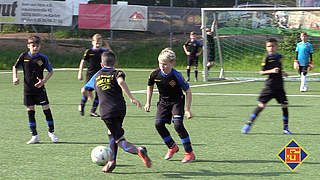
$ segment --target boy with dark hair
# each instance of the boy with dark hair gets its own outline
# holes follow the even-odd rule
[[[168,130],[165,125],[169,124],[173,121],[175,129],[181,139],[185,150],[184,157],[182,161],[184,163],[191,162],[195,160],[195,156],[192,148],[190,138],[188,133],[184,126],[183,121],[184,113],[186,113],[187,118],[192,118],[192,114],[190,110],[191,105],[192,95],[191,90],[188,83],[184,79],[180,72],[177,71],[173,68],[175,64],[176,56],[174,52],[168,48],[164,48],[160,53],[158,57],[159,67],[151,73],[148,81],[147,94],[147,100],[144,108],[146,112],[149,112],[151,104],[151,100],[155,83],[157,85],[159,92],[159,101],[157,105],[157,111],[155,123],[155,126],[157,130],[164,142],[168,146],[168,151],[164,158],[167,160],[171,159],[174,153],[178,152],[179,148],[171,136]],[[183,89],[186,93],[186,108],[184,111],[185,105],[185,96],[182,91]]]
[[[300,91],[302,92],[306,92],[308,89],[306,77],[308,71],[308,67],[310,71],[313,69],[312,58],[313,51],[311,42],[307,42],[307,33],[305,32],[301,32],[300,35],[301,42],[297,43],[296,50],[296,59],[294,62],[294,69],[298,69],[298,72],[300,76],[301,80]],[[309,60],[310,57],[310,62]]]
[[[147,149],[144,147],[137,147],[132,144],[125,139],[124,134],[124,130],[122,127],[123,122],[126,112],[126,103],[122,94],[123,91],[126,94],[132,103],[136,104],[141,109],[141,103],[133,97],[125,81],[125,75],[123,71],[117,70],[113,68],[117,65],[117,62],[114,54],[111,50],[107,52],[103,52],[101,58],[102,60],[101,65],[104,67],[94,75],[91,79],[82,89],[83,94],[87,97],[88,95],[92,94],[92,89],[94,88],[100,100],[100,108],[101,118],[107,126],[108,130],[110,159],[103,168],[102,171],[107,173],[111,173],[116,166],[116,158],[117,154],[118,146],[122,148],[125,151],[133,154],[137,154],[143,161],[147,168],[151,168],[151,161],[147,154]]]
[[[288,75],[282,70],[282,55],[277,52],[277,39],[271,38],[266,41],[266,49],[268,53],[267,57],[263,60],[262,64],[262,69],[260,72],[261,75],[270,75],[266,81],[266,85],[260,94],[258,101],[259,102],[257,107],[251,115],[248,121],[242,129],[242,134],[247,134],[250,130],[252,125],[259,114],[265,107],[266,103],[270,101],[274,97],[277,101],[277,102],[281,104],[283,114],[282,118],[283,122],[283,133],[288,135],[292,134],[291,133],[288,128],[289,115],[288,114],[288,101],[284,90],[284,86],[283,75],[286,76]]]
[[[197,40],[196,39],[196,32],[192,31],[191,33],[190,31],[190,40],[186,41],[183,46],[184,51],[188,58],[187,61],[187,81],[191,80],[190,79],[190,69],[192,65],[194,65],[195,81],[197,81],[198,75],[198,59],[202,52],[202,44]]]
[[[215,61],[215,46],[214,35],[216,23],[216,20],[214,19],[210,28],[206,28],[207,42],[207,60],[208,60],[207,65],[206,64],[208,71],[214,65]],[[200,29],[203,29],[203,26],[201,26]]]
[[[27,46],[29,50],[28,52],[21,53],[19,57],[13,67],[13,85],[19,85],[19,79],[17,75],[17,68],[22,65],[24,76],[24,104],[27,108],[28,115],[29,119],[29,126],[31,131],[32,137],[26,144],[32,144],[40,142],[36,128],[35,111],[35,105],[41,105],[47,121],[48,127],[48,136],[50,137],[51,141],[55,143],[59,141],[54,131],[54,122],[49,105],[49,102],[44,84],[49,80],[53,73],[53,69],[47,57],[43,54],[39,53],[41,45],[41,38],[37,36],[32,36],[28,38]],[[44,69],[48,69],[48,74],[44,77],[43,73]]]
[[[103,42],[102,40],[102,36],[99,34],[94,34],[92,38],[92,46],[94,46],[90,49],[87,49],[84,54],[79,66],[78,79],[80,80],[84,79],[82,77],[84,65],[86,61],[87,65],[86,83],[91,79],[93,75],[101,69],[101,64],[100,66],[101,60],[101,54],[104,52],[108,51],[107,49],[103,48],[102,47]],[[99,102],[99,100],[97,94],[95,94],[95,98],[94,98],[92,107],[90,112],[90,116],[95,117],[100,117],[100,115],[96,113],[96,110],[98,106]],[[83,96],[82,95],[81,102],[78,108],[80,113],[80,115],[84,116],[84,111],[85,105],[88,99],[87,97]]]

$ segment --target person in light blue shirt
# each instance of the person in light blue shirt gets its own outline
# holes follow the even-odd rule
[[[313,52],[312,45],[310,42],[307,42],[307,33],[305,32],[301,32],[300,36],[301,42],[297,43],[296,50],[296,59],[294,63],[294,68],[297,69],[301,78],[301,82],[300,89],[301,92],[306,92],[308,89],[306,78],[307,73],[309,68],[310,72],[313,68],[312,61],[312,56]]]

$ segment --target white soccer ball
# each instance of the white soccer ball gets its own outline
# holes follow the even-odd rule
[[[98,165],[102,166],[106,164],[106,163],[109,159],[109,152],[106,146],[98,146],[96,147],[92,150],[91,155],[92,162],[96,163]]]

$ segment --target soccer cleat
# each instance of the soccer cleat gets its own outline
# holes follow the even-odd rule
[[[186,81],[190,81],[190,78],[188,76]]]
[[[148,156],[147,153],[147,149],[144,147],[138,147],[138,154],[140,158],[141,158],[144,163],[146,167],[150,168],[151,166],[151,160]]]
[[[81,116],[84,116],[84,105],[79,104],[78,107],[79,112]]]
[[[55,133],[53,132],[48,132],[48,136],[50,137],[52,142],[57,143],[59,140]]]
[[[38,135],[34,135],[36,136],[32,136],[32,138],[26,143],[29,144],[33,144],[41,142],[40,141]]]
[[[115,168],[116,167],[116,163],[113,159],[112,161],[108,161],[102,169],[103,172],[108,173],[112,173],[112,172]]]
[[[198,80],[199,79],[195,78],[194,82],[198,82]]]
[[[184,157],[182,161],[180,162],[184,163],[188,163],[191,162],[195,160],[195,156],[193,152],[189,152],[191,153],[184,153]]]
[[[164,158],[166,160],[168,160],[172,158],[174,153],[178,152],[179,151],[179,147],[175,144],[172,148],[169,148],[167,153]]]
[[[90,116],[93,117],[100,117],[100,115],[94,112],[90,112]]]
[[[242,129],[242,133],[245,134],[246,134],[250,131],[251,125],[245,124]]]
[[[308,87],[306,86],[304,86],[300,88],[300,92],[307,92],[308,91]]]
[[[283,134],[290,135],[292,134],[288,129],[287,130],[283,130]]]

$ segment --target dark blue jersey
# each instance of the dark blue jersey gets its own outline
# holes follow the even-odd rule
[[[281,61],[282,55],[277,53],[275,54],[268,54],[267,56],[263,61],[261,65],[262,65],[262,71],[264,71],[272,69],[277,67],[278,69],[279,67],[279,72],[270,74],[269,75],[268,79],[266,81],[266,86],[268,86],[272,88],[277,89],[283,88],[283,84],[282,69],[282,65]]]
[[[188,41],[184,43],[186,44],[184,44],[188,52],[192,53],[191,54],[190,56],[196,56],[196,52],[197,54],[200,50],[201,47],[202,49],[202,45],[198,40],[190,41],[192,40],[188,40]]]
[[[126,109],[126,105],[122,92],[122,90],[117,81],[117,78],[121,77],[125,80],[125,75],[123,71],[117,70],[113,68],[106,68],[104,67],[94,75],[91,79],[84,87],[87,90],[91,90],[94,88],[98,95],[100,107],[100,111],[102,119],[106,119],[116,117],[118,117],[122,115],[125,115]]]
[[[24,93],[27,95],[34,95],[39,94],[39,93],[44,91],[45,87],[43,85],[40,89],[34,86],[39,81],[37,78],[43,79],[43,73],[44,69],[46,69],[50,72],[53,70],[48,59],[46,55],[39,53],[35,55],[33,55],[29,52],[24,52],[23,54],[22,52],[14,65],[17,69],[20,66],[22,66],[24,74]]]
[[[168,74],[167,75],[165,74],[158,68],[151,73],[148,82],[148,86],[152,86],[156,84],[159,91],[159,99],[162,100],[173,102],[177,100],[178,99],[180,99],[183,94],[182,90],[186,91],[187,90],[189,89],[189,85],[184,79],[181,73],[174,69]]]
[[[101,48],[96,50],[94,49],[87,49],[84,54],[83,56],[83,60],[87,63],[87,78],[88,80],[91,79],[92,76],[101,69],[101,55],[102,53],[107,51],[107,49],[103,48]]]

